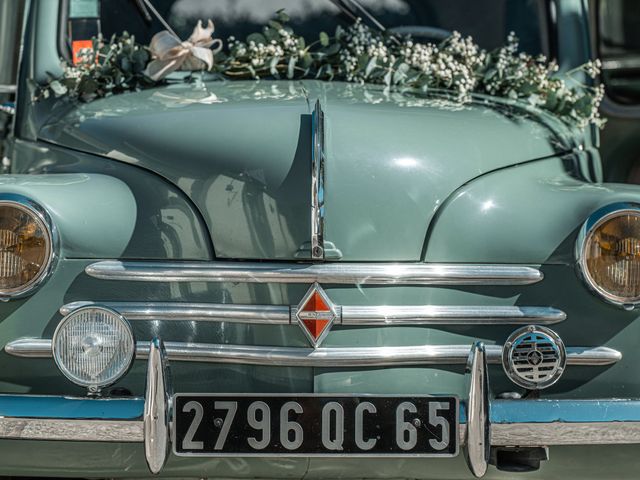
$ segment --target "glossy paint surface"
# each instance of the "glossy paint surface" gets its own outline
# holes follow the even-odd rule
[[[575,262],[574,247],[578,231],[589,215],[603,206],[618,202],[640,202],[640,187],[629,185],[587,183],[567,173],[575,170],[572,158],[554,158],[504,170],[479,178],[460,188],[449,198],[431,226],[426,249],[425,262],[518,262],[540,264],[564,264],[571,265]]]
[[[54,252],[55,255],[85,258],[97,256],[118,256],[123,253],[134,229],[136,214],[136,205],[132,194],[124,183],[112,177],[90,174],[63,174],[61,175],[8,175],[0,176],[0,190],[4,193],[23,195],[44,206],[49,213],[60,238],[60,251]]]
[[[80,106],[64,115],[55,115],[37,132],[40,139],[141,166],[174,182],[199,208],[206,218],[217,258],[282,259],[300,258],[304,243],[310,240],[309,214],[311,149],[311,104],[318,99],[324,111],[326,127],[325,198],[325,239],[333,243],[345,260],[407,261],[420,259],[427,228],[435,209],[459,186],[489,171],[572,149],[571,132],[544,115],[535,117],[521,107],[484,99],[462,107],[441,97],[386,93],[380,88],[341,83],[252,81],[248,82],[211,82],[200,86],[179,84],[137,93],[119,95]]]
[[[6,184],[6,191],[19,192],[40,201],[58,224],[63,248],[62,255],[69,258],[111,258],[115,256],[137,259],[161,258],[208,260],[212,258],[210,239],[200,215],[183,193],[173,185],[159,177],[138,167],[45,144],[39,144],[18,140],[13,143],[13,159],[12,168],[16,176],[0,176],[0,184]]]

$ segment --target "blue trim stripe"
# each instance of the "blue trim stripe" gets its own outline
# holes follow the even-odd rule
[[[141,418],[144,410],[144,399],[140,398],[120,399],[96,399],[53,396],[7,395],[0,395],[0,416],[19,418],[45,418],[68,419],[93,419],[116,420],[135,420]]]
[[[491,402],[490,418],[492,423],[541,423],[564,422],[568,423],[587,422],[640,422],[640,400],[615,400],[609,399],[607,400],[498,400]]]
[[[491,402],[490,411],[491,423],[497,424],[514,423],[543,423],[564,422],[568,423],[585,422],[640,422],[640,400],[495,400]],[[88,419],[119,420],[138,420],[143,416],[144,398],[106,399],[77,398],[57,396],[0,395],[0,416],[19,418]],[[465,424],[467,420],[466,404],[460,403],[460,423]]]

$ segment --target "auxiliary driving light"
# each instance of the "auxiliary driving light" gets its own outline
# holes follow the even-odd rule
[[[51,269],[54,257],[54,229],[47,212],[41,207],[27,198],[20,195],[10,194],[0,194],[0,297],[7,299],[23,296],[44,281]]]
[[[640,303],[640,205],[619,203],[604,207],[592,214],[582,227],[576,246],[577,265],[587,285],[605,300],[611,303],[628,308],[632,308]]]
[[[566,365],[566,352],[565,347],[560,337],[550,329],[539,326],[528,326],[513,332],[504,345],[502,356],[502,362],[505,373],[514,383],[526,389],[537,390],[546,388],[556,383],[563,373]]]
[[[53,355],[58,368],[69,380],[78,385],[89,388],[90,391],[97,391],[101,388],[113,384],[127,372],[132,363],[135,352],[135,340],[130,326],[126,320],[116,312],[108,308],[91,306],[79,308],[63,318],[54,333],[52,341]]]

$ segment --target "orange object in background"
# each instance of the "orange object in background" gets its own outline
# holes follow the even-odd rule
[[[88,48],[93,49],[93,40],[75,40],[72,42],[73,62],[76,66],[80,61],[79,52],[84,49]]]

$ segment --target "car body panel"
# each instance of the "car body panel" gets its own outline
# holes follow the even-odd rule
[[[559,264],[573,265],[575,261],[575,244],[578,232],[588,215],[607,204],[623,201],[640,203],[639,191],[634,185],[590,183],[575,177],[575,158],[568,156],[553,158],[505,169],[477,179],[463,186],[450,196],[431,226],[424,260],[428,262],[457,262]]]
[[[570,151],[575,145],[571,130],[540,112],[530,112],[518,105],[481,98],[463,107],[438,96],[423,97],[410,93],[387,94],[380,88],[340,83],[249,81],[245,82],[212,82],[199,86],[178,85],[109,97],[52,116],[37,134],[42,140],[130,163],[152,170],[181,188],[203,212],[210,229],[216,258],[259,259],[304,259],[304,244],[310,240],[310,191],[309,174],[311,131],[309,102],[319,101],[326,118],[325,238],[339,250],[343,261],[419,261],[429,223],[440,204],[458,187],[487,172],[526,161]],[[384,178],[386,194],[380,195],[377,188]]]
[[[540,394],[542,399],[640,398],[637,364],[638,312],[616,308],[595,297],[577,276],[572,255],[576,230],[589,213],[608,202],[638,200],[640,193],[633,187],[598,183],[602,176],[593,133],[568,128],[549,116],[509,102],[479,98],[469,106],[453,109],[436,94],[427,98],[362,86],[314,82],[250,82],[177,85],[104,99],[76,109],[70,104],[30,103],[34,83],[59,72],[55,17],[61,4],[55,0],[32,0],[31,18],[27,26],[16,131],[11,147],[15,179],[0,186],[35,198],[52,213],[63,239],[60,258],[49,280],[31,296],[0,304],[0,347],[22,337],[50,338],[61,318],[60,306],[77,301],[199,302],[296,306],[310,286],[301,284],[135,282],[100,280],[87,275],[84,268],[101,259],[214,261],[218,258],[300,260],[295,254],[309,236],[309,161],[312,103],[318,98],[327,118],[326,238],[341,251],[340,261],[407,261],[527,264],[541,269],[544,280],[525,286],[413,286],[321,285],[335,305],[390,305],[551,306],[567,313],[567,320],[552,326],[568,345],[605,346],[624,353],[617,364],[596,367],[570,366],[560,382]],[[454,394],[464,402],[468,393],[464,365],[379,368],[326,368],[255,366],[172,361],[174,390],[185,392]],[[221,458],[178,458],[171,453],[161,475],[169,477],[265,478],[471,478],[462,454],[453,459]],[[0,474],[78,477],[148,477],[143,444],[0,440]],[[515,325],[333,326],[322,346],[339,347],[504,343]],[[132,320],[136,339],[146,342],[156,335],[168,341],[309,347],[298,325],[247,325],[238,323]],[[527,478],[635,479],[639,465],[637,445],[606,446],[550,447],[550,459]],[[68,382],[49,358],[23,358],[10,355],[0,350],[0,393],[85,397],[87,391]],[[553,1],[560,63],[565,71],[589,57],[583,0]],[[119,394],[144,395],[146,377],[145,362],[137,359],[128,374],[113,386]],[[517,390],[497,364],[489,367],[493,396]],[[491,467],[486,478],[515,478]]]
[[[69,258],[94,258],[109,257],[120,246],[119,258],[211,260],[213,254],[209,235],[199,212],[181,190],[154,174],[139,167],[125,164],[44,143],[27,142],[17,139],[11,145],[12,155],[20,160],[14,169],[23,184],[19,192],[28,195],[27,189],[33,189],[36,197],[42,199],[42,203],[53,210],[60,230],[64,226],[73,232],[74,239],[69,237],[69,241],[84,245],[83,250],[64,243],[62,255]],[[70,177],[87,179],[76,184],[75,189],[67,188],[64,179]],[[112,222],[107,235],[99,231],[93,221],[103,225]],[[75,213],[68,213],[57,206],[61,201],[72,206]],[[90,182],[94,177],[107,186],[103,189],[93,186],[97,181]],[[70,235],[66,232],[60,232],[64,239]],[[45,179],[39,181],[35,174]],[[86,229],[90,225],[94,226],[93,230]],[[113,198],[117,194],[124,198]],[[97,248],[105,243],[104,248]]]
[[[46,205],[52,221],[56,228],[60,243],[58,255],[81,258],[122,256],[135,228],[137,209],[135,200],[127,185],[114,177],[92,174],[62,174],[60,175],[8,175],[0,176],[0,189],[4,194],[17,195],[30,198],[40,205]]]

